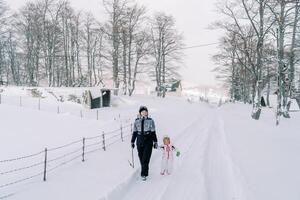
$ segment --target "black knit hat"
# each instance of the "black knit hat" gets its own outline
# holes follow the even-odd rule
[[[143,111],[147,111],[148,113],[148,110],[146,106],[141,106],[139,109],[139,113],[141,113]]]

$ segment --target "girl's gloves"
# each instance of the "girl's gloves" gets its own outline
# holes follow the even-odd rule
[[[177,157],[181,156],[180,155],[180,151],[177,151],[176,154]]]

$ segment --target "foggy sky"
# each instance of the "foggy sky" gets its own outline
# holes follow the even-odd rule
[[[218,16],[215,12],[215,0],[138,0],[136,1],[146,6],[148,10],[148,15],[156,11],[163,11],[174,16],[176,20],[178,29],[184,36],[186,46],[192,46],[217,42],[220,35],[217,31],[208,29],[208,26],[218,18]],[[185,65],[181,68],[180,73],[185,81],[203,85],[215,85],[218,83],[215,79],[215,74],[211,72],[214,67],[211,57],[216,51],[216,44],[215,46],[211,46],[191,49],[185,50]],[[71,4],[78,10],[91,11],[101,22],[104,10],[102,6],[102,0],[70,0]],[[28,0],[5,0],[11,8],[15,10],[22,6]]]

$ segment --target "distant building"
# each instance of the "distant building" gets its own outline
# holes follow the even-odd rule
[[[174,81],[168,84],[166,84],[166,90],[168,94],[176,95],[177,96],[181,96],[182,94],[182,85],[180,80],[174,80]]]

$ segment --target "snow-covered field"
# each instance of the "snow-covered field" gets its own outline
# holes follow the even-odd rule
[[[300,112],[291,112],[291,119],[282,119],[278,127],[274,126],[274,111],[269,109],[263,110],[260,121],[254,121],[249,119],[249,114],[251,110],[251,106],[246,106],[242,104],[237,104],[233,105],[226,105],[220,109],[219,113],[224,120],[224,129],[228,143],[231,149],[231,155],[236,166],[238,166],[243,176],[243,180],[248,199],[263,200],[269,199],[276,200],[295,200],[300,199],[300,192],[299,188],[300,182],[300,159],[299,155],[300,151]]]
[[[242,104],[227,104],[220,107],[204,103],[188,102],[184,98],[170,97],[160,99],[153,96],[137,95],[133,97],[114,97],[113,107],[98,110],[99,116],[96,120],[96,110],[89,111],[82,108],[79,104],[68,102],[59,103],[49,95],[42,99],[41,110],[37,110],[37,99],[28,96],[27,92],[19,88],[6,89],[2,94],[2,104],[0,104],[0,198],[16,200],[33,199],[54,200],[106,200],[148,199],[153,200],[167,199],[178,200],[193,200],[197,199],[212,200],[300,200],[299,184],[300,186],[300,159],[298,155],[300,151],[300,112],[293,112],[291,120],[282,120],[279,127],[275,126],[274,114],[272,109],[263,110],[261,121],[254,121],[250,119],[250,106]],[[128,164],[131,159],[130,136],[130,125],[134,120],[140,105],[148,106],[150,114],[156,123],[158,137],[160,142],[164,135],[169,135],[174,144],[182,153],[180,157],[175,159],[175,168],[173,174],[169,176],[163,176],[159,175],[161,152],[154,150],[151,160],[149,180],[142,182],[139,177],[139,165],[136,149],[134,149],[135,163],[134,169]],[[47,164],[47,181],[43,183],[44,157],[44,147],[54,150],[47,153],[48,160],[59,158]],[[106,151],[102,150],[102,132],[107,133],[107,137],[112,137],[112,145],[107,147]],[[91,138],[86,140],[86,149],[85,162],[82,162],[82,137]],[[10,185],[5,184],[38,174],[31,179]],[[124,142],[121,141],[120,126],[123,125]],[[22,156],[36,154],[32,157],[23,159]],[[76,141],[63,148],[55,148]],[[10,161],[4,161],[18,157],[22,159]],[[21,170],[13,171],[27,166],[31,167]],[[22,96],[22,107],[20,103],[19,96]],[[59,105],[60,113],[56,113]]]

